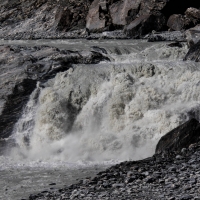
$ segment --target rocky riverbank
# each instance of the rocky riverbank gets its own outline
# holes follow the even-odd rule
[[[151,157],[140,161],[129,161],[118,164],[102,172],[98,173],[96,177],[92,178],[89,177],[77,183],[65,188],[60,189],[54,192],[44,191],[36,195],[30,195],[29,200],[53,200],[57,199],[61,200],[72,199],[79,199],[90,200],[97,199],[114,200],[118,199],[123,200],[133,199],[142,200],[151,200],[149,199],[158,200],[164,199],[169,200],[187,200],[191,199],[196,200],[200,200],[200,170],[199,172],[200,164],[200,124],[196,120],[192,120],[175,129],[171,132],[163,137],[159,143],[157,150],[158,153]],[[196,143],[190,144],[192,137],[196,138]],[[193,129],[193,128],[195,123],[197,128]],[[161,146],[164,148],[160,151]],[[179,151],[175,151],[176,148]]]
[[[101,33],[107,31],[111,32],[113,31],[122,30],[127,38],[140,38],[154,31],[184,31],[197,25],[200,23],[200,17],[199,4],[198,0],[192,0],[184,3],[180,0],[155,0],[108,0],[110,1],[102,0],[83,0],[65,0],[67,1],[60,0],[56,1],[48,0],[33,0],[29,1],[25,0],[19,1],[8,1],[0,0],[0,38],[5,39],[35,39],[48,38],[52,39],[59,38],[84,38],[93,33]]]

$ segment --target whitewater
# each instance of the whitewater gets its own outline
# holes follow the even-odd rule
[[[166,133],[192,118],[200,120],[200,64],[190,61],[184,62],[183,58],[188,50],[186,43],[182,43],[182,47],[170,47],[168,42],[151,43],[141,40],[99,40],[95,41],[79,40],[50,40],[28,41],[5,41],[1,40],[0,44],[17,44],[29,46],[38,45],[50,45],[61,49],[76,50],[91,50],[92,47],[97,46],[105,49],[104,54],[109,57],[111,61],[88,65],[80,64],[73,65],[69,70],[59,73],[53,78],[44,83],[38,82],[37,87],[31,95],[27,104],[24,108],[23,114],[16,124],[11,139],[15,141],[15,147],[6,150],[4,155],[0,155],[0,169],[1,173],[0,198],[5,199],[14,199],[27,198],[28,194],[50,188],[49,184],[57,182],[55,188],[64,185],[68,185],[80,178],[93,175],[98,171],[116,163],[127,160],[139,160],[153,155],[158,141]]]

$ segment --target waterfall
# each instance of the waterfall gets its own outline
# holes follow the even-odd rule
[[[15,135],[21,154],[30,159],[65,160],[70,162],[85,161],[107,161],[116,160],[120,161],[132,159],[140,159],[150,156],[154,153],[156,142],[165,134],[191,118],[195,118],[200,120],[200,96],[199,91],[200,81],[200,69],[198,63],[190,62],[183,62],[182,59],[187,49],[186,45],[181,48],[177,47],[171,48],[164,43],[154,44],[149,45],[141,51],[140,42],[133,49],[129,51],[119,47],[117,51],[111,48],[107,48],[110,57],[112,57],[113,62],[101,63],[97,65],[75,65],[67,71],[59,73],[55,77],[44,84],[43,88],[39,87],[33,92],[21,118],[16,125]]]

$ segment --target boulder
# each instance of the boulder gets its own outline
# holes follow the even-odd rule
[[[196,143],[200,141],[200,124],[196,119],[192,119],[181,125],[168,133],[161,138],[158,143],[156,147],[156,153],[160,153],[163,151],[179,151],[183,148],[186,148],[190,146],[191,144]]]
[[[140,38],[144,35],[148,33],[153,30],[157,31],[161,30],[165,22],[165,20],[163,16],[149,15],[144,15],[137,18],[127,26],[125,27],[124,31],[127,36],[133,38]]]
[[[111,5],[109,8],[111,19],[114,26],[124,26],[128,24],[126,23],[129,23],[135,19],[139,11],[139,8],[141,0],[122,0],[124,1],[119,1]]]
[[[200,62],[200,40],[199,42],[192,46],[191,47],[186,55],[184,59],[184,61],[189,60],[197,62]]]
[[[100,7],[99,4],[99,0],[94,0],[90,7],[89,12],[87,16],[86,23],[86,28],[91,32],[102,32],[104,29],[106,24],[106,20],[104,19],[100,19],[99,8]]]
[[[185,25],[184,20],[184,16],[180,14],[174,14],[170,16],[168,20],[167,25],[170,29],[175,31],[179,31],[183,30]]]

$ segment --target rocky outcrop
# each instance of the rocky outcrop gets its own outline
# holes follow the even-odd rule
[[[49,79],[54,77],[58,72],[64,71],[72,67],[72,64],[76,64],[81,63],[85,64],[98,63],[103,60],[109,60],[108,58],[102,55],[102,49],[93,48],[92,51],[74,51],[60,50],[56,48],[43,46],[37,47],[8,46],[3,46],[3,44],[0,48],[1,55],[0,60],[1,71],[0,82],[0,138],[7,138],[12,132],[14,125],[21,115],[24,106],[28,100],[30,95],[35,88],[38,81],[45,82]]]
[[[179,151],[183,148],[187,148],[190,145],[194,143],[196,143],[200,141],[200,124],[196,119],[192,119],[187,122],[171,131],[162,137],[158,143],[156,147],[156,153],[160,153],[164,151]]]

